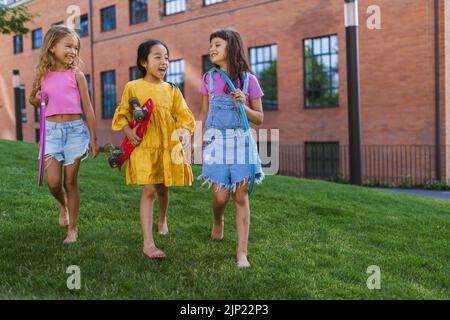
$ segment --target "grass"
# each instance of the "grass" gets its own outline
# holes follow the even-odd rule
[[[214,242],[209,239],[212,221],[210,192],[196,181],[193,187],[171,189],[169,220],[170,235],[164,237],[156,235],[157,244],[169,255],[165,261],[150,261],[141,254],[141,235],[138,216],[140,189],[136,186],[125,186],[123,174],[109,168],[105,157],[83,162],[79,180],[81,194],[80,237],[76,244],[62,245],[65,233],[58,225],[58,206],[45,187],[37,188],[37,145],[0,140],[0,174],[0,298],[53,299],[379,299],[449,299],[449,275],[450,205],[449,201],[394,193],[320,181],[305,180],[279,176],[269,176],[262,185],[256,187],[251,200],[251,227],[249,247],[250,269],[238,270],[235,264],[236,233],[233,205],[229,205],[226,212],[224,241]],[[66,268],[75,264],[81,268],[81,290],[68,290]],[[371,264],[381,268],[381,290],[368,290],[366,283],[369,274],[365,272]],[[195,176],[200,173],[200,167],[194,167]]]

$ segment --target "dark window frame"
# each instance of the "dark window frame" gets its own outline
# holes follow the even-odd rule
[[[309,110],[322,109],[327,109],[338,108],[340,107],[339,90],[340,90],[339,85],[340,80],[339,67],[339,38],[337,33],[332,33],[334,34],[330,34],[319,36],[307,38],[302,39],[303,48],[302,46],[303,51],[302,56],[303,54],[303,109]],[[306,86],[307,80],[306,68],[307,58],[305,54],[305,49],[306,41],[310,39],[313,43],[314,40],[326,38],[327,36],[329,39],[329,54],[320,54],[319,56],[330,55],[330,66],[329,70],[331,70],[331,55],[336,54],[337,56],[338,62],[337,66],[338,84],[337,88],[338,92],[338,101],[336,105],[317,105],[307,106],[307,90]],[[331,37],[336,36],[338,47],[338,53],[332,53],[331,44]],[[317,57],[317,55],[315,56],[312,57]]]
[[[202,74],[204,74],[209,71],[212,67],[213,66],[210,58],[210,54],[204,54],[206,55],[202,55],[202,72],[203,70]],[[211,67],[207,68],[204,67],[207,65],[207,64],[205,60],[207,58],[208,58],[210,63],[209,63]]]
[[[136,80],[142,78],[141,75],[139,68],[136,66],[131,66],[133,67],[129,67],[129,77],[130,81]],[[136,72],[137,72],[138,77],[133,77],[133,73]]]
[[[100,9],[100,16],[101,32],[106,32],[114,30],[117,28],[116,5],[113,5],[111,6],[110,6]],[[114,10],[113,15],[114,26],[110,28],[105,28],[105,23],[107,20],[105,19],[109,16],[105,15],[105,14],[107,10],[111,10],[112,9]],[[109,15],[112,15],[110,12]]]
[[[267,103],[265,107],[265,105],[264,101],[267,100],[266,93],[265,96],[261,97],[262,101],[263,110],[266,111],[275,111],[279,110],[278,89],[278,44],[276,43],[269,43],[271,44],[256,46],[248,48],[248,58],[250,66],[250,68],[254,71],[256,76],[257,76],[259,82],[261,85],[261,79],[259,79],[256,71],[253,67],[253,65],[255,65],[263,63],[267,63],[266,61],[260,62],[255,62],[255,63],[251,61],[251,55],[252,49],[256,49],[254,50],[265,48],[269,48],[273,46],[277,47],[276,48],[276,60],[271,60],[270,62],[276,61],[276,75],[274,81],[276,85],[276,106],[271,107],[267,107]],[[257,56],[257,52],[256,50],[255,56]],[[262,87],[263,92],[264,92],[264,88]]]
[[[178,62],[182,63],[182,69],[183,67],[182,73],[176,72],[169,74],[168,72],[165,77],[165,78],[167,82],[171,82],[175,84],[181,91],[184,96],[185,82],[185,61],[183,58],[179,58],[181,59],[172,60],[168,63],[171,64],[171,65],[169,69],[169,72],[175,69],[173,65],[173,64]],[[169,77],[175,77],[180,75],[182,75],[183,80],[181,84],[181,86],[179,83],[172,81],[170,81]]]
[[[34,121],[35,123],[39,123],[40,121],[40,107],[38,108],[34,108]]]
[[[80,18],[80,29],[78,29],[76,30],[80,38],[86,37],[89,36],[89,18],[87,12],[86,14],[80,15],[79,20]],[[87,28],[85,29],[82,28],[82,23],[83,19],[87,24]],[[81,32],[84,30],[85,30],[85,32]]]
[[[35,128],[35,141],[36,143],[40,143],[40,128]]]
[[[91,81],[92,83],[92,78],[90,74],[85,74],[86,81],[87,83],[87,87],[90,99],[92,100],[91,89],[92,85]]]
[[[14,35],[13,38],[13,52],[14,54],[18,54],[23,53],[24,50],[23,45],[23,35]],[[17,47],[16,39],[20,39],[19,44],[19,50]]]
[[[102,111],[102,119],[112,119],[114,115],[115,108],[117,107],[117,85],[116,70],[107,70],[102,72],[100,77],[101,79],[101,95],[102,99],[101,103]],[[109,73],[113,73],[114,75],[113,80],[114,78],[114,105],[113,109],[112,109],[112,114],[106,114],[106,110],[108,106],[105,105],[106,101],[105,90],[104,74],[105,75]],[[110,112],[111,110],[107,110]]]
[[[184,6],[185,6],[184,10],[173,12],[171,13],[167,13],[167,6],[168,2],[172,2],[179,1],[181,0],[164,0],[164,17],[171,16],[184,13],[185,11],[186,13],[187,2],[186,0],[182,0],[180,1],[184,1]]]
[[[219,4],[226,2],[228,1],[226,0],[224,0],[213,3],[208,4],[207,5],[206,0],[203,0],[203,6],[206,7],[207,7]]]
[[[136,1],[140,1],[138,0],[129,0],[129,23],[130,25],[134,25],[147,22],[149,20],[148,9],[148,2],[149,1],[145,0],[146,11],[145,9],[145,19],[137,21],[133,21],[133,16],[134,18],[133,11],[133,2]]]
[[[43,30],[42,28],[38,28],[33,30],[32,31],[31,43],[32,45],[32,50],[36,49],[40,49],[42,47],[43,41]],[[36,45],[35,41],[36,39],[35,37],[35,33],[38,31],[40,31],[41,36],[40,37],[41,41],[39,46],[34,46]]]

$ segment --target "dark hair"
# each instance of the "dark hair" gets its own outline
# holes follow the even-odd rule
[[[248,72],[253,73],[250,68],[246,54],[245,54],[243,41],[240,35],[237,31],[230,29],[226,28],[214,31],[210,36],[210,42],[215,38],[219,38],[225,40],[227,43],[227,54],[228,70],[232,81],[237,87],[238,81],[239,78],[239,88],[242,89],[243,83],[243,73]],[[225,89],[225,93],[229,94],[231,90],[227,83]]]
[[[161,45],[165,47],[167,51],[168,55],[169,54],[169,50],[166,44],[159,40],[155,39],[151,39],[147,41],[140,44],[138,48],[137,59],[137,66],[140,72],[141,76],[141,77],[145,77],[147,72],[145,68],[141,65],[141,63],[146,62],[153,46],[157,45]]]

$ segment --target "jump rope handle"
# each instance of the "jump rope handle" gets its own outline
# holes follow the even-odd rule
[[[45,100],[45,95],[43,91],[41,89],[40,97],[41,101],[40,112],[40,137],[39,144],[40,142],[39,161],[38,183],[38,187],[42,185],[43,177],[44,166],[45,148],[45,133],[46,129],[45,122],[45,111],[46,107]]]

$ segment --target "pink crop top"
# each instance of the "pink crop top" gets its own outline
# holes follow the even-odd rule
[[[49,71],[44,78],[42,85],[42,90],[48,97],[48,102],[46,112],[46,116],[49,116],[61,114],[82,114],[79,90],[77,84],[75,70],[69,69],[62,72],[55,72]]]

